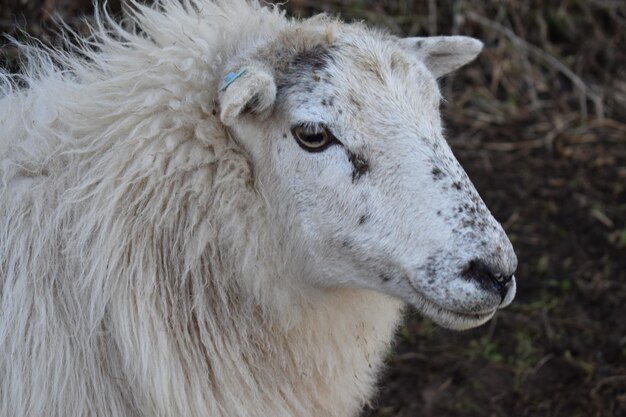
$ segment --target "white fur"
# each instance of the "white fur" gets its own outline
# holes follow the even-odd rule
[[[415,53],[391,36],[319,17],[304,21],[288,21],[279,10],[237,0],[162,1],[155,9],[137,6],[122,29],[106,15],[98,17],[94,36],[76,47],[78,54],[21,46],[30,59],[19,89],[15,76],[1,75],[0,130],[0,417],[134,416],[354,416],[371,395],[376,374],[398,321],[402,298],[445,326],[463,328],[478,325],[493,315],[501,300],[458,274],[463,263],[483,255],[512,273],[515,257],[501,228],[489,214],[443,140],[437,107],[439,95],[434,78],[473,59],[477,50],[441,65],[430,63],[428,49]],[[334,61],[320,74],[333,80],[308,93],[276,81],[294,76],[281,60],[328,42],[336,45]],[[343,142],[315,155],[299,148],[288,131],[295,122],[325,122]],[[436,188],[429,175],[433,164],[438,164],[450,180],[465,185],[462,193]],[[466,202],[476,210],[474,226],[460,225],[451,213]],[[347,151],[356,152],[370,164],[361,178],[356,178]],[[222,88],[225,73],[244,67],[249,71],[230,86]],[[328,95],[335,97],[336,106],[319,104]],[[513,299],[514,283],[502,305]],[[257,94],[251,110],[244,106]]]

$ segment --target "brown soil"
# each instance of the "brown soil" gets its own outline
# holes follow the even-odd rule
[[[620,0],[490,1],[375,0],[371,1],[294,0],[286,6],[292,13],[305,16],[323,10],[388,28],[400,35],[467,34],[485,40],[486,48],[478,61],[441,82],[447,102],[444,106],[449,142],[491,210],[503,224],[515,246],[519,259],[517,301],[482,328],[460,333],[443,330],[410,311],[401,328],[377,397],[363,416],[435,416],[439,417],[506,416],[626,416],[626,185],[626,3]],[[0,0],[0,30],[23,39],[15,30],[16,24],[46,43],[54,40],[50,16],[57,13],[78,27],[77,15],[92,13],[88,0]],[[16,68],[18,55],[7,45],[0,52],[0,65]],[[119,11],[119,1],[110,1],[110,8]]]

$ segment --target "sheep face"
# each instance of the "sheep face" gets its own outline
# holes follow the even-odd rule
[[[237,65],[239,79],[226,83],[220,96],[221,118],[250,157],[256,177],[256,187],[265,198],[293,261],[297,260],[303,286],[352,286],[371,289],[401,298],[444,327],[460,329],[481,325],[514,299],[516,285],[513,276],[518,261],[501,225],[493,218],[443,137],[439,110],[440,96],[436,79],[475,58],[483,44],[469,37],[452,37],[397,39],[351,26],[335,27],[332,38],[312,45],[284,47],[286,37]]]

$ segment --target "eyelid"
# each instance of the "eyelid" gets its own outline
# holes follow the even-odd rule
[[[319,122],[304,122],[296,124],[292,127],[294,128],[298,128],[302,129],[306,132],[312,134],[319,133],[324,130],[330,130],[326,124]]]

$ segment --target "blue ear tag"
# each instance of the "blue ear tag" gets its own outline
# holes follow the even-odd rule
[[[238,72],[237,73],[233,72],[229,72],[224,78],[224,84],[220,90],[221,91],[223,91],[231,84],[246,73],[246,68],[242,69]]]

